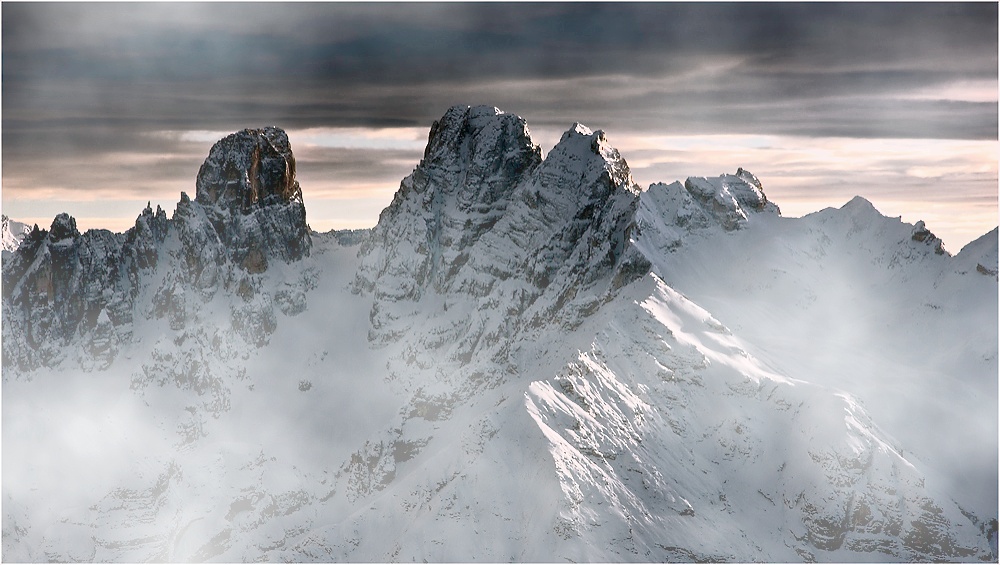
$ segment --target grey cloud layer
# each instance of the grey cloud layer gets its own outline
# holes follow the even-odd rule
[[[427,126],[452,104],[490,103],[525,116],[533,126],[566,128],[576,120],[610,132],[786,134],[816,136],[996,139],[997,103],[908,97],[903,94],[970,81],[997,82],[997,4],[943,4],[646,4],[446,4],[32,3],[4,3],[3,10],[3,152],[5,181],[22,174],[18,187],[71,180],[72,168],[63,164],[45,179],[44,163],[65,160],[101,162],[109,151],[175,153],[184,149],[177,140],[148,135],[155,131],[192,129],[226,131],[275,123],[287,129],[322,126]],[[324,167],[350,180],[363,177],[358,162],[327,156]],[[372,154],[363,165],[377,166],[390,156]],[[161,172],[179,174],[165,160]]]
[[[453,101],[453,94],[480,83],[519,79],[550,86],[552,80],[612,76],[640,79],[659,77],[679,80],[718,59],[736,63],[727,73],[696,84],[664,86],[632,99],[648,106],[656,103],[723,108],[751,103],[762,114],[783,114],[778,109],[860,96],[865,100],[911,86],[943,84],[962,78],[997,79],[997,6],[993,4],[775,4],[359,4],[3,4],[4,117],[62,124],[83,118],[113,119],[150,128],[165,120],[193,127],[230,126],[254,116],[301,125],[425,125]],[[970,124],[962,115],[957,126],[944,128],[941,136],[989,138],[990,129]],[[805,115],[820,127],[843,118],[835,107]],[[519,99],[523,114],[533,111],[533,92],[498,93],[505,98]],[[925,119],[921,104],[903,109],[911,119],[939,122],[937,112]],[[604,92],[593,91],[569,97],[600,105]],[[887,135],[913,135],[893,122],[880,128]],[[755,122],[746,126],[727,118],[725,128],[760,128]],[[985,121],[992,114],[987,106],[973,109]],[[769,131],[791,134],[779,120]]]

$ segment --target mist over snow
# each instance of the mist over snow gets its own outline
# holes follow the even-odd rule
[[[319,131],[307,151],[294,153],[286,131],[270,126],[220,135],[172,212],[148,205],[125,233],[78,229],[74,216],[60,213],[46,229],[30,230],[4,218],[3,296],[2,549],[5,561],[565,561],[896,561],[997,561],[998,240],[996,228],[952,254],[926,223],[885,216],[861,194],[838,207],[789,219],[767,193],[767,172],[732,163],[727,173],[639,187],[612,133],[573,123],[544,155],[523,119],[490,106],[453,106],[431,125],[426,145],[372,229],[314,232],[307,224],[309,155],[341,143]],[[371,140],[408,151],[409,139]]]

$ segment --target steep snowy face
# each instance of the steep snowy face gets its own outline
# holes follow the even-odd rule
[[[593,332],[593,341],[583,348],[578,341],[561,352],[578,348],[575,355],[560,357],[550,342],[538,346],[538,375],[552,374],[542,358],[565,360],[552,377],[532,381],[525,396],[528,410],[546,437],[565,493],[556,523],[567,541],[558,552],[571,560],[785,561],[918,560],[989,559],[989,526],[970,516],[902,455],[903,449],[885,437],[854,396],[787,376],[747,351],[748,344],[718,320],[652,274],[622,291],[629,296],[589,318],[574,338]],[[609,515],[624,516],[621,521],[596,518]]]
[[[485,295],[508,286],[500,283],[511,279],[517,282],[522,310],[531,305],[543,294],[548,298],[522,314],[552,320],[562,316],[570,318],[577,314],[572,303],[580,291],[589,288],[619,267],[627,253],[627,245],[639,192],[631,177],[627,163],[610,144],[602,131],[592,132],[582,124],[575,124],[561,139],[539,167],[512,195],[512,203],[503,219],[469,254],[468,268],[457,274],[452,287],[465,293]]]
[[[965,245],[956,257],[956,263],[960,264],[960,269],[973,270],[982,275],[996,279],[998,275],[998,229],[995,228],[990,232]]]
[[[799,219],[753,214],[745,229],[732,232],[672,224],[673,208],[656,198],[645,199],[639,214],[636,244],[667,283],[704,308],[754,346],[748,350],[774,360],[789,374],[805,381],[850,392],[888,437],[894,438],[927,475],[952,484],[960,475],[967,479],[950,486],[950,497],[985,522],[996,515],[996,447],[997,295],[996,278],[986,265],[996,260],[996,236],[988,234],[952,258],[921,222],[913,225],[883,215],[864,198],[856,197],[842,207],[823,210]],[[643,196],[657,196],[655,185]]]

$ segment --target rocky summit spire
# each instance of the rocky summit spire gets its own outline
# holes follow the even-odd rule
[[[199,171],[196,181],[196,197],[193,202],[182,193],[175,218],[189,229],[181,228],[181,237],[195,250],[222,244],[216,255],[227,255],[232,262],[250,273],[265,271],[270,257],[287,261],[296,260],[308,254],[311,246],[301,189],[295,177],[295,159],[286,133],[280,128],[270,126],[260,129],[247,129],[228,135],[213,146]],[[195,260],[196,272],[201,272],[205,261]],[[202,214],[208,215],[209,222],[198,221]],[[218,257],[208,257],[207,263],[217,262]],[[205,259],[207,253],[201,252],[198,257]]]
[[[543,161],[523,119],[488,106],[450,108],[431,128],[424,156],[414,173],[407,177],[359,252],[361,262],[354,285],[356,290],[374,292],[370,336],[375,342],[396,339],[388,329],[415,310],[407,303],[443,299],[475,313],[476,327],[466,327],[444,341],[455,342],[454,359],[468,359],[478,347],[493,347],[498,355],[505,355],[502,335],[513,335],[519,325],[539,326],[561,317],[573,318],[602,300],[589,291],[626,262],[630,228],[640,190],[633,181],[627,164],[603,133],[575,123]],[[516,303],[510,310],[496,310],[490,304]],[[633,265],[629,271],[642,272],[642,267]]]
[[[295,178],[295,161],[287,135],[282,129],[269,126],[261,129],[246,129],[229,135],[215,143],[199,171],[196,183],[196,199],[199,203],[217,205],[247,213],[253,208],[302,200],[301,190]]]
[[[81,234],[72,215],[57,214],[48,230],[35,229],[24,236],[24,245],[3,262],[3,294],[5,315],[13,328],[4,338],[3,365],[27,369],[58,364],[67,356],[60,346],[77,337],[96,340],[98,353],[82,355],[82,367],[106,366],[115,357],[107,332],[110,323],[121,339],[128,340],[135,319],[170,317],[170,328],[181,329],[198,304],[184,297],[193,295],[206,302],[218,291],[239,293],[243,302],[233,310],[232,327],[250,343],[262,344],[274,327],[270,297],[257,297],[254,284],[273,262],[292,262],[309,255],[311,243],[300,186],[295,179],[295,161],[286,132],[273,126],[260,129],[246,129],[227,136],[214,144],[196,177],[196,197],[193,201],[183,192],[171,220],[163,209],[147,206],[125,234],[114,234],[106,230],[90,230]],[[133,308],[136,296],[152,295],[152,307]]]
[[[512,192],[541,162],[541,149],[532,141],[525,121],[518,116],[505,113],[493,106],[454,106],[432,125],[423,158],[411,175],[403,180],[392,202],[382,213],[370,241],[363,246],[361,252],[363,259],[357,282],[361,288],[373,289],[376,279],[393,280],[381,288],[380,292],[399,298],[417,298],[429,284],[440,289],[452,272],[469,259],[463,253],[500,220],[509,204]]]

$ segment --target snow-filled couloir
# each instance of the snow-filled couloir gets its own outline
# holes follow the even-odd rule
[[[432,125],[426,151],[371,231],[310,233],[288,138],[279,128],[239,131],[216,144],[198,175],[195,200],[183,195],[172,218],[147,208],[127,233],[78,232],[70,215],[58,216],[50,229],[31,233],[3,269],[3,552],[6,560],[579,561],[996,561],[997,551],[997,238],[995,230],[952,257],[926,227],[883,216],[862,198],[801,218],[784,218],[749,171],[640,188],[605,134],[575,123],[543,159],[523,119],[491,107],[457,106]]]

